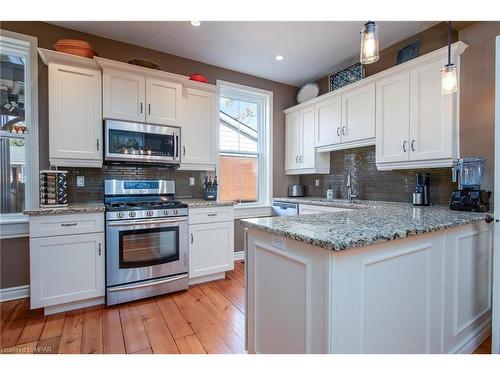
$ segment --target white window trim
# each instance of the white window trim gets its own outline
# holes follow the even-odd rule
[[[37,38],[32,36],[22,34],[0,29],[0,40],[8,42],[13,48],[17,45],[20,50],[29,48],[29,62],[27,75],[29,79],[26,83],[30,85],[30,91],[26,90],[25,94],[30,107],[30,112],[25,115],[29,118],[29,127],[28,134],[25,138],[26,162],[26,170],[28,193],[25,198],[25,209],[37,207],[39,203],[38,186],[39,164],[38,110],[38,67]],[[27,235],[28,231],[28,217],[19,212],[14,214],[6,214],[0,215],[0,238],[6,238],[23,237]]]
[[[259,201],[255,203],[240,203],[235,205],[235,210],[240,210],[255,213],[257,208],[261,208],[267,211],[271,204],[273,188],[273,92],[261,89],[221,80],[217,80],[218,92],[219,96],[248,96],[262,100],[264,110],[263,116],[266,124],[263,136],[259,133],[258,142],[263,142],[264,153],[264,157],[259,166],[259,184],[258,189],[259,195],[258,197]],[[220,170],[219,124],[217,124],[216,138],[217,160],[217,170]]]

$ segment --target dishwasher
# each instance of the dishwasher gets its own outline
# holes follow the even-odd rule
[[[273,201],[272,206],[272,212],[273,216],[289,216],[298,215],[298,205],[297,203],[293,203],[280,201]]]

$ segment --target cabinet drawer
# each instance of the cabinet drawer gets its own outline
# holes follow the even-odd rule
[[[227,207],[217,207],[201,208],[197,208],[189,209],[189,224],[197,224],[217,222],[228,221],[232,221],[234,218],[234,208],[231,206]]]
[[[83,214],[75,214],[43,216],[30,216],[30,237],[32,238],[54,236],[104,232],[104,213],[88,213]]]

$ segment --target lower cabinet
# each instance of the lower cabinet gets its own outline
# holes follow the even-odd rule
[[[30,237],[30,286],[31,308],[52,307],[58,305],[69,304],[105,296],[105,248],[104,227],[101,232],[63,235],[54,235],[42,237]],[[71,306],[67,308],[61,308],[60,311],[80,307],[76,305]],[[36,225],[40,225],[44,221],[37,218]],[[78,217],[77,221],[87,215],[74,215]],[[53,216],[47,216],[47,220],[53,219]],[[31,220],[30,226],[34,225]],[[72,215],[63,215],[67,217]]]
[[[211,276],[217,277],[217,275],[234,268],[234,221],[231,207],[231,215],[222,215],[226,210],[215,210],[203,208],[199,209],[190,210],[190,219],[195,217],[196,224],[190,224],[189,229],[189,275],[191,283],[202,282]],[[200,218],[203,214],[207,217],[204,223]],[[223,221],[217,221],[219,218],[224,218]],[[196,211],[201,212],[199,216]]]

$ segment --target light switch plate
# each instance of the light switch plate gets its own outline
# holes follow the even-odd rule
[[[84,176],[77,176],[76,181],[77,188],[78,187],[84,187],[85,185],[85,180]]]
[[[195,177],[191,176],[190,178],[189,176],[189,186],[191,187],[195,186]]]

